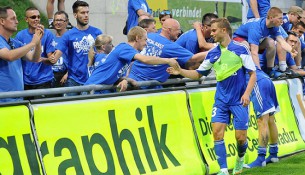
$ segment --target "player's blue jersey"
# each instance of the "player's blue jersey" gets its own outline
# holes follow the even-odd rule
[[[181,67],[185,67],[186,63],[194,54],[187,50],[176,43],[171,41],[157,33],[148,33],[147,46],[142,50],[141,54],[149,56],[155,56],[165,58],[177,58],[177,62],[179,63]],[[168,79],[169,75],[165,70],[169,67],[167,64],[153,65],[144,64],[139,61],[135,61],[132,66],[130,72],[129,77],[139,81],[156,80],[161,82],[165,82]]]
[[[80,30],[75,27],[68,31],[64,33],[56,48],[62,52],[64,52],[68,51],[68,59],[67,63],[68,69],[68,78],[70,78],[80,84],[84,84],[87,81],[88,77],[88,70],[87,66],[88,62],[88,53],[90,49],[90,48],[95,41],[95,38],[103,32],[100,29],[90,26],[89,27],[89,28],[85,30]]]
[[[233,37],[239,37],[243,38],[248,41],[249,44],[252,44],[259,45],[261,39],[262,39],[269,36],[273,38],[276,38],[277,36],[281,36],[281,33],[278,27],[267,28],[266,23],[266,18],[258,18],[256,19],[251,19],[247,21],[247,22],[243,24],[234,32]]]
[[[217,83],[215,97],[215,105],[222,104],[233,105],[237,105],[241,104],[241,98],[245,91],[247,85],[246,80],[246,72],[256,71],[255,66],[250,53],[246,46],[234,41],[231,41],[227,48],[227,50],[239,57],[242,61],[243,66],[230,76],[222,81],[218,81]],[[223,52],[219,45],[209,51],[206,58],[196,71],[203,75],[207,75],[210,70],[215,62],[221,61],[222,53]],[[225,62],[222,67],[227,70]]]
[[[96,84],[101,84],[110,85],[115,83],[119,78],[123,77],[130,66],[130,64],[135,55],[139,52],[133,48],[133,47],[126,43],[122,43],[118,45],[106,56],[107,57],[102,58],[101,64],[93,71],[91,76],[90,76],[85,84],[85,85]]]
[[[48,65],[42,62],[35,63],[30,61],[22,60],[23,72],[24,80],[24,84],[29,85],[36,85],[48,82],[52,80],[54,76],[53,74],[52,67],[51,65]],[[54,40],[54,36],[50,31],[45,29],[44,34],[41,40],[41,48],[42,50],[41,57],[48,58],[47,54],[49,53],[53,53],[55,50]],[[34,35],[29,32],[29,29],[25,29],[17,33],[16,38],[17,39],[23,43],[26,44],[30,43],[32,40],[33,36]]]

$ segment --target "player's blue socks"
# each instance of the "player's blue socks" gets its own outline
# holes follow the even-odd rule
[[[260,147],[259,145],[258,150],[258,156],[256,160],[251,163],[247,165],[244,165],[245,168],[249,168],[258,167],[266,166],[265,155],[266,157],[266,147]]]
[[[221,169],[223,168],[227,168],[226,153],[225,143],[224,140],[220,140],[218,141],[214,141],[214,147],[217,158],[217,161]]]
[[[246,143],[242,145],[238,145],[237,143],[237,147],[238,155],[240,158],[244,156],[246,152],[248,146],[248,142],[246,140]]]
[[[277,154],[278,152],[278,147],[277,143],[275,144],[270,144],[269,147],[269,152],[270,154],[266,160],[266,163],[274,163],[279,161]]]

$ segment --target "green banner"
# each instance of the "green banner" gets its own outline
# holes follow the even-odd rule
[[[88,100],[73,102],[62,102],[38,105],[34,105],[34,119],[41,148],[43,159],[47,174],[99,174],[103,173],[108,174],[184,174],[205,174],[206,170],[198,149],[189,116],[186,101],[186,94],[182,91],[174,91],[176,92],[117,97],[102,99]]]
[[[30,126],[29,109],[25,106],[14,106],[10,107],[0,107],[0,174],[4,175],[8,175],[12,174],[16,175],[27,174],[41,174],[40,163],[38,160]]]
[[[161,28],[158,17],[159,16],[159,12],[166,9],[171,10],[173,18],[178,20],[180,22],[182,30],[185,32],[186,31],[193,28],[192,25],[195,21],[202,21],[202,16],[207,13],[216,13],[220,17],[226,17],[231,23],[233,29],[237,29],[242,22],[242,4],[234,2],[221,2],[205,0],[170,0],[164,1],[164,0],[160,3],[161,0],[147,0],[148,3],[153,12],[153,14],[157,22],[157,28]]]

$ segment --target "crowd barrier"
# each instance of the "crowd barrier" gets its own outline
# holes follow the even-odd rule
[[[213,140],[210,120],[214,101],[215,87],[199,88],[189,88],[180,90],[154,91],[150,93],[115,97],[70,100],[53,102],[29,103],[25,105],[19,105],[0,107],[0,175],[23,174],[107,174],[189,174],[213,174],[219,169],[213,147]],[[305,149],[304,132],[304,108],[302,83],[297,79],[274,81],[281,110],[275,115],[279,133],[279,156],[291,154]],[[248,136],[249,145],[246,156],[246,163],[253,161],[256,157],[258,145],[258,128],[251,104]],[[225,137],[227,151],[228,165],[231,170],[233,166],[237,152],[233,126],[229,125],[226,130]]]

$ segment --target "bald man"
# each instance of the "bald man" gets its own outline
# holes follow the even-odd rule
[[[156,33],[148,33],[147,46],[142,50],[141,54],[149,56],[155,56],[165,58],[171,58],[176,57],[179,64],[182,68],[193,69],[197,68],[200,64],[200,63],[205,57],[205,53],[199,53],[195,55],[186,49],[174,42],[178,37],[181,31],[180,25],[178,21],[174,19],[170,18],[165,20],[162,27],[162,31],[160,34]],[[133,79],[137,81],[141,81],[156,80],[160,82],[165,82],[169,78],[169,74],[166,71],[168,65],[150,65],[142,63],[138,61],[135,61],[131,68],[130,73],[128,77]],[[141,87],[142,89],[153,88],[162,88],[161,86],[153,87]]]

